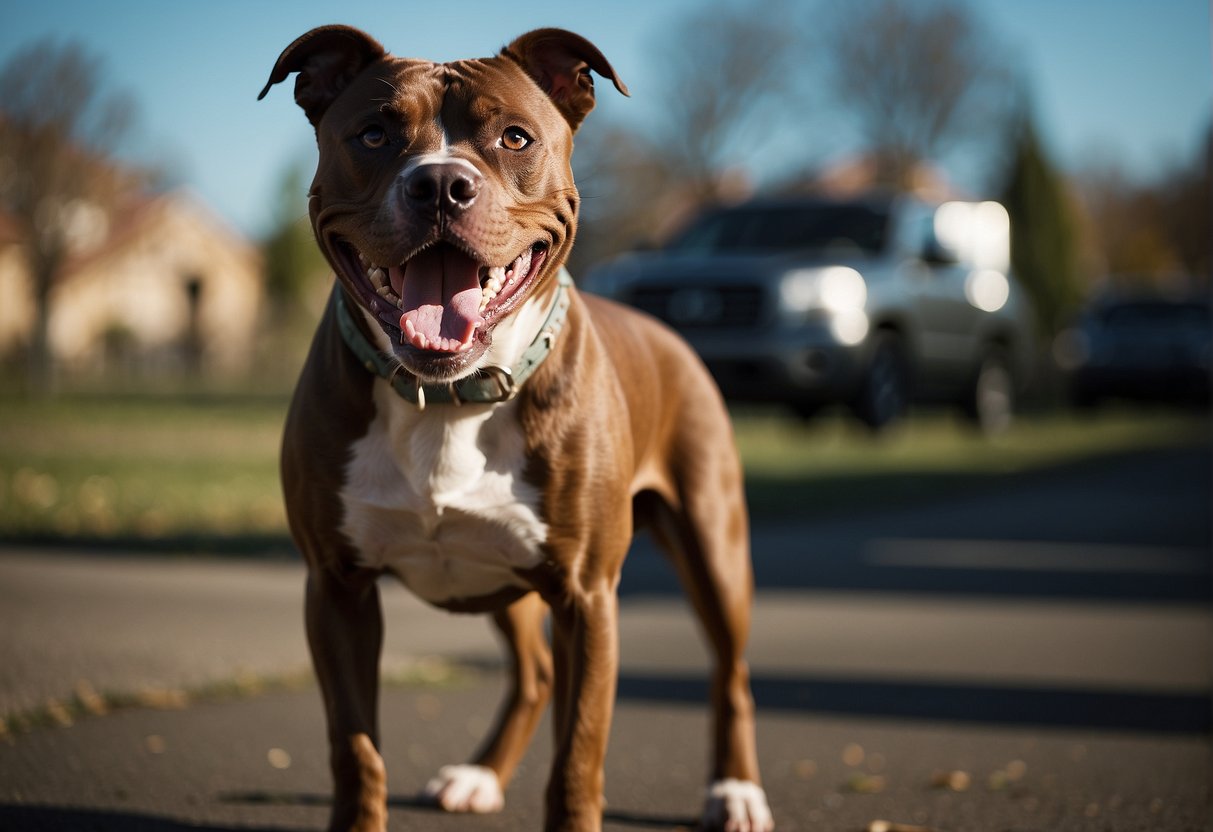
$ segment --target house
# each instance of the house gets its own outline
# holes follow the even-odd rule
[[[83,207],[72,215],[73,250],[52,287],[50,302],[49,341],[57,366],[71,374],[113,370],[150,373],[200,370],[217,374],[242,372],[250,367],[265,295],[261,256],[255,247],[218,218],[201,200],[186,190],[141,198],[127,209],[110,215]],[[0,216],[0,354],[10,357],[25,350],[34,327],[35,309],[31,283],[17,226]]]

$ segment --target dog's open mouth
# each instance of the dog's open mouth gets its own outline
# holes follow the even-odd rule
[[[397,331],[400,343],[431,353],[463,353],[471,349],[478,338],[483,339],[489,328],[519,300],[539,273],[547,253],[547,243],[535,243],[506,265],[490,266],[480,262],[455,244],[440,242],[425,247],[400,264],[385,267],[374,262],[346,242],[341,247],[361,301],[391,331]]]

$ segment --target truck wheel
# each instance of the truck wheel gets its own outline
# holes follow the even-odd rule
[[[983,357],[968,386],[961,408],[964,416],[985,435],[992,436],[1005,432],[1013,420],[1015,392],[1014,378],[1007,357],[1000,350],[989,350]]]
[[[900,341],[892,333],[880,333],[874,347],[871,360],[852,405],[855,415],[875,433],[883,430],[901,418],[909,407],[909,370]]]
[[[808,422],[816,418],[822,409],[823,405],[821,402],[811,401],[797,401],[792,405],[792,409],[796,416],[803,421]]]

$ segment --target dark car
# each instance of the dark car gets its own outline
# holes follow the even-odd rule
[[[1070,391],[1074,403],[1082,407],[1091,407],[1106,399],[1148,400],[1184,404],[1209,404],[1211,387],[1210,376],[1213,353],[1213,308],[1208,297],[1172,297],[1136,294],[1099,298],[1086,309],[1075,326],[1061,335],[1058,346],[1058,361],[1070,372]]]
[[[904,196],[847,200],[807,198],[764,199],[706,212],[664,250],[626,255],[590,271],[583,286],[650,312],[680,332],[702,357],[728,400],[783,404],[806,416],[824,404],[845,403],[870,427],[878,430],[898,418],[912,399],[954,402],[986,430],[998,430],[1008,422],[1017,385],[1027,374],[1030,335],[1026,303],[1009,270],[1009,221],[1004,207],[992,202],[931,203]]]

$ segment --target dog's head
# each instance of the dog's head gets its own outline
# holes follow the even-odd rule
[[[284,49],[261,95],[296,71],[295,98],[315,129],[320,154],[310,194],[310,215],[318,243],[343,285],[381,327],[406,369],[426,381],[450,381],[477,370],[497,324],[550,282],[568,254],[575,232],[578,202],[570,165],[573,134],[595,102],[591,69],[628,92],[600,51],[584,38],[560,29],[540,29],[521,36],[494,57],[441,64],[391,56],[369,35],[346,26],[326,26],[308,32]]]

